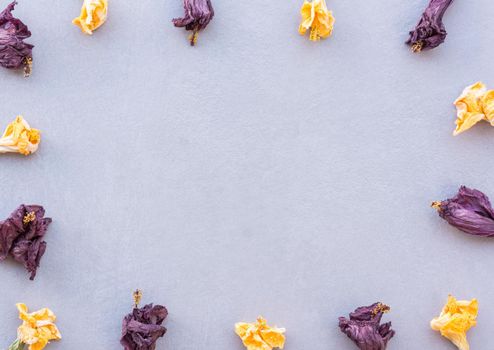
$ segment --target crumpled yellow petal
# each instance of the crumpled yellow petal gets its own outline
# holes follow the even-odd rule
[[[99,27],[104,24],[107,18],[108,4],[108,0],[84,0],[83,7],[82,5],[80,16],[74,19],[72,23],[80,27],[83,32],[90,35]]]
[[[484,95],[481,100],[482,109],[485,116],[485,120],[489,122],[493,127],[494,125],[494,90],[488,90]]]
[[[247,323],[241,322],[235,324],[235,332],[242,339],[244,346],[246,346],[247,350],[271,350],[274,348],[278,348],[283,349],[285,341],[285,337],[283,333],[285,333],[285,328],[268,327],[266,320],[259,316],[256,323]]]
[[[299,27],[299,31],[300,35],[304,35],[310,28],[310,40],[315,41],[329,37],[332,34],[334,22],[334,18],[331,11],[328,10],[326,5],[325,0],[312,0],[312,2],[305,0],[300,11],[302,17],[302,21]]]
[[[17,116],[15,120],[7,126],[0,140],[0,153],[20,153],[24,155],[28,155],[37,151],[41,138],[39,130],[30,127],[28,123],[24,120],[22,116]]]
[[[56,319],[55,315],[49,308],[44,308],[35,312],[29,313],[26,305],[22,303],[16,304],[19,314],[19,318],[24,321],[18,328],[18,339],[24,344],[29,345],[28,350],[43,350],[50,340],[61,340],[61,335],[58,329],[54,323]]]
[[[430,324],[432,329],[436,331],[440,331],[441,335],[447,338],[461,350],[469,350],[469,344],[466,335],[467,331],[472,327],[476,325],[476,319],[478,312],[478,302],[475,298],[469,301],[463,300],[458,301],[454,297],[450,295],[447,302],[442,311],[439,317],[433,319]]]
[[[469,129],[481,120],[489,121],[493,127],[494,125],[494,90],[487,91],[485,86],[482,82],[478,82],[465,88],[461,95],[455,100],[454,104],[457,109],[457,114],[456,127],[454,133],[455,136]]]

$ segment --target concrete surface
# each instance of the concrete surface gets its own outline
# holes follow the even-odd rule
[[[56,312],[63,340],[49,345],[49,349],[98,350],[119,349],[120,321],[131,308],[133,288],[144,289],[143,302],[159,302],[169,307],[168,333],[158,344],[158,349],[191,350],[243,350],[232,328],[236,321],[252,321],[261,313],[272,324],[288,328],[286,350],[356,349],[337,327],[337,318],[359,306],[382,300],[393,308],[384,320],[391,320],[397,332],[388,349],[454,349],[453,345],[429,328],[429,320],[438,314],[450,292],[461,299],[477,297],[480,303],[479,325],[468,333],[472,350],[492,349],[491,333],[494,326],[494,292],[491,281],[494,258],[494,241],[467,236],[443,222],[429,206],[431,201],[451,197],[462,183],[479,189],[494,198],[493,165],[494,129],[484,122],[454,139],[455,110],[452,103],[466,85],[481,80],[494,89],[492,43],[494,2],[487,0],[454,2],[444,18],[449,34],[445,43],[434,51],[415,55],[403,44],[428,1],[327,1],[337,20],[332,38],[315,44],[297,34],[301,1],[212,1],[217,14],[194,48],[188,47],[186,31],[172,27],[171,18],[183,15],[181,1],[110,1],[109,21],[89,38],[70,23],[78,15],[82,1],[21,0],[15,12],[33,31],[34,71],[31,78],[1,69],[0,122],[2,129],[19,113],[44,134],[38,153],[30,157],[0,156],[1,218],[7,217],[20,203],[41,203],[54,221],[47,235],[48,248],[35,282],[30,282],[23,267],[10,261],[0,264],[2,295],[0,306],[0,348],[6,348],[15,337],[19,322],[14,304],[22,300],[33,310],[47,305]]]

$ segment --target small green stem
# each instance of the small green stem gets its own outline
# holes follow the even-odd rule
[[[25,346],[24,342],[23,344],[19,339],[17,339],[9,346],[8,350],[24,350]]]

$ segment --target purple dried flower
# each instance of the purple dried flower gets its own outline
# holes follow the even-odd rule
[[[177,27],[184,27],[188,30],[193,32],[189,37],[190,42],[193,47],[196,44],[199,31],[205,29],[214,16],[214,11],[210,0],[184,0],[185,17],[181,18],[177,18],[173,19],[173,24]]]
[[[479,236],[490,237],[494,237],[494,211],[487,196],[480,191],[461,186],[456,196],[450,199],[431,203],[433,207],[438,210],[439,215],[451,225],[466,233]]]
[[[357,345],[360,350],[385,350],[388,342],[394,335],[395,331],[391,329],[391,322],[380,324],[381,319],[383,314],[389,311],[389,307],[381,303],[376,303],[369,306],[361,307],[357,308],[353,313],[350,313],[350,319],[349,320],[344,317],[339,317],[339,326],[342,332],[346,334]]]
[[[43,239],[49,225],[53,220],[50,218],[44,218],[45,211],[42,206],[34,205],[21,205],[11,214],[9,218],[0,223],[0,261],[5,260],[9,254],[18,262],[23,263],[30,275],[31,281],[35,278],[37,269],[41,258],[45,252],[47,243]]]
[[[139,308],[138,305],[142,295],[141,291],[137,290],[134,294],[135,306],[132,312],[124,317],[122,328],[122,336],[120,342],[125,350],[154,350],[156,347],[156,341],[166,333],[167,329],[161,325],[169,313],[164,306],[150,304],[146,305],[142,308]]]
[[[13,69],[24,68],[24,72],[25,76],[29,76],[31,72],[32,62],[32,51],[33,45],[24,42],[24,39],[31,37],[31,33],[26,25],[20,20],[14,17],[11,12],[13,11],[17,2],[15,1],[8,5],[6,9],[0,13],[0,65],[6,68]]]
[[[422,15],[414,30],[410,32],[410,37],[406,43],[411,46],[413,52],[419,52],[423,50],[435,48],[444,42],[447,34],[442,19],[445,12],[452,2],[454,0],[431,0],[428,6]]]

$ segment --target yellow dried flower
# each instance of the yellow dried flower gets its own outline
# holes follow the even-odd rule
[[[259,316],[256,323],[245,323],[241,322],[235,324],[235,332],[242,340],[247,349],[248,350],[271,350],[274,348],[278,348],[283,349],[285,341],[285,337],[283,333],[285,333],[285,329],[268,326],[265,319]]]
[[[456,100],[454,103],[457,109],[457,113],[456,128],[454,132],[455,136],[469,129],[481,120],[489,121],[494,127],[494,90],[487,91],[485,86],[482,82],[478,82],[465,88],[461,95]]]
[[[466,336],[466,332],[472,327],[476,325],[476,319],[478,312],[478,303],[476,299],[473,299],[469,301],[465,300],[457,301],[454,297],[450,295],[447,302],[442,311],[439,317],[433,319],[430,324],[432,329],[436,331],[440,331],[441,335],[447,338],[461,350],[469,350],[469,345]]]
[[[24,120],[22,116],[17,116],[15,120],[7,126],[0,140],[0,153],[20,153],[24,155],[28,155],[37,151],[41,138],[39,130],[30,127],[28,123]]]
[[[310,29],[310,40],[314,41],[318,41],[322,38],[324,39],[328,37],[332,34],[334,22],[335,21],[331,11],[328,10],[326,5],[325,0],[313,0],[311,1],[305,0],[301,8],[302,21],[299,27],[299,31],[300,35],[305,35],[306,31]]]
[[[32,313],[28,313],[28,309],[26,305],[22,303],[15,304],[19,311],[19,318],[24,321],[18,329],[18,339],[10,346],[18,346],[29,345],[28,350],[42,350],[52,340],[61,340],[61,335],[58,329],[54,323],[56,319],[55,315],[49,308],[44,308],[38,311]]]
[[[82,5],[80,16],[74,19],[72,23],[80,27],[83,32],[90,35],[99,27],[104,24],[107,18],[108,2],[107,0],[84,0],[83,7]]]

